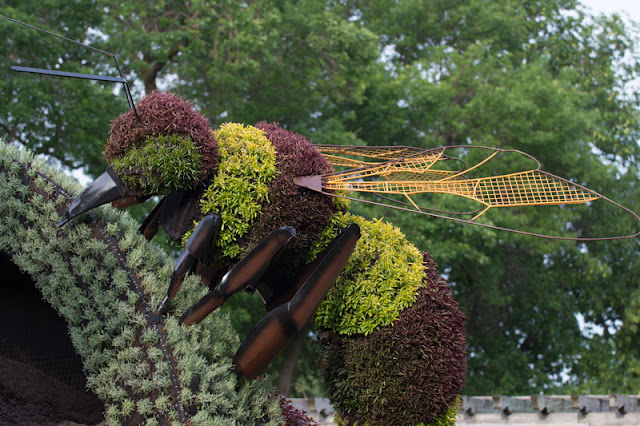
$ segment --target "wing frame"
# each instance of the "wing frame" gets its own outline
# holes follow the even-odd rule
[[[520,150],[471,145],[453,145],[429,149],[409,147],[413,153],[403,157],[365,165],[327,174],[297,178],[296,184],[326,195],[449,220],[460,223],[474,225],[497,230],[549,239],[577,241],[594,241],[628,239],[640,236],[640,230],[633,234],[618,236],[594,237],[569,237],[537,233],[493,225],[474,221],[492,208],[549,205],[584,204],[601,199],[630,214],[640,223],[640,216],[628,208],[593,190],[564,178],[541,170],[541,163],[533,156]],[[425,187],[412,190],[382,191],[362,189],[368,185],[354,185],[356,181],[364,182],[364,178],[392,173],[394,168],[400,169],[425,155],[432,155],[436,152],[436,158],[430,158],[418,168],[416,173],[429,172],[440,159],[451,159],[460,161],[465,165],[459,171],[446,173],[440,178],[432,181],[442,186],[451,183],[463,186],[475,186],[473,193],[465,194]],[[419,207],[409,196],[418,193],[447,193],[465,197],[486,206],[475,212],[449,212]],[[515,153],[533,161],[537,167],[519,172],[472,179],[465,176],[466,173],[485,164],[501,152]],[[367,192],[380,196],[382,192],[404,195],[411,203],[405,203],[391,199],[394,202],[412,207],[404,207],[348,196],[344,192],[354,190],[360,192]],[[463,160],[445,154],[446,150],[455,148],[468,149],[482,149],[492,152],[484,159],[468,169]],[[508,184],[512,192],[524,197],[520,199],[513,195],[506,197],[506,202],[492,203],[477,196],[477,190],[481,185],[490,198],[497,199],[500,191],[504,191]],[[445,214],[473,214],[478,213],[471,219],[445,216]],[[391,188],[388,182],[377,181],[370,187]],[[366,147],[347,146],[348,150],[352,149],[365,151]],[[334,186],[328,185],[332,180],[343,183]],[[321,154],[325,150],[328,145],[321,145]],[[502,187],[491,189],[496,186],[497,182],[501,182]],[[396,151],[406,147],[392,146]],[[329,145],[340,150],[341,146]]]

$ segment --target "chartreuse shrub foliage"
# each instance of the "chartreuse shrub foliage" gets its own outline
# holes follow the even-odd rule
[[[332,218],[314,252],[318,251],[330,241],[340,228],[354,222],[360,226],[362,235],[342,274],[317,311],[316,318],[321,327],[331,331],[329,340],[324,349],[324,371],[327,393],[343,421],[350,424],[423,424],[446,425],[455,424],[456,400],[465,382],[466,368],[464,317],[452,297],[448,284],[441,279],[430,256],[421,254],[394,226],[378,221],[372,222],[348,213],[338,212]]]
[[[220,161],[216,175],[207,188],[200,204],[203,215],[211,212],[222,215],[222,226],[216,243],[219,253],[225,258],[234,259],[243,252],[237,240],[247,233],[260,211],[263,203],[268,202],[268,183],[276,177],[276,151],[262,131],[252,126],[246,126],[236,123],[226,123],[214,132],[218,146]],[[187,240],[190,234],[186,233],[183,240]]]
[[[154,315],[148,307],[156,306],[166,291],[173,267],[165,255],[136,233],[137,225],[129,216],[110,207],[102,207],[58,229],[55,225],[69,204],[68,196],[56,189],[54,182],[73,196],[80,192],[78,184],[26,153],[0,142],[0,249],[10,254],[14,263],[31,276],[43,297],[67,322],[72,343],[82,358],[89,386],[105,403],[105,414],[108,425],[178,423],[182,412],[191,424],[254,424],[263,418],[273,425],[281,422],[278,401],[269,398],[264,382],[239,379],[232,370],[232,356],[240,343],[226,316],[214,313],[197,326],[181,327],[175,317],[162,318]],[[189,306],[205,292],[194,277],[190,275],[175,300],[179,310]]]
[[[332,217],[331,225],[327,227],[318,245],[318,249],[314,249],[312,255],[333,239],[339,229],[353,223],[359,224],[361,237],[352,255],[336,283],[317,310],[316,319],[319,325],[342,335],[367,335],[385,326],[392,324],[399,316],[401,311],[411,306],[416,300],[418,289],[424,286],[424,270],[421,253],[415,246],[409,243],[399,229],[387,223],[380,221],[373,222],[349,213],[339,212]]]

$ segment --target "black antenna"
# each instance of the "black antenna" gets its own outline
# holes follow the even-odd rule
[[[120,77],[114,77],[58,71],[45,69],[14,66],[10,68],[15,71],[65,77],[87,79],[101,81],[120,83],[123,85],[129,106],[133,111],[138,121],[141,121],[136,111],[132,96],[129,89],[128,83],[124,77],[116,55],[62,36],[20,21],[1,15],[1,18],[38,31],[63,40],[89,49],[113,58]]]

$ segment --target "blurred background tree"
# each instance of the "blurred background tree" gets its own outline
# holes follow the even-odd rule
[[[46,0],[38,2],[6,0],[0,7],[0,14],[19,19],[117,54],[138,99],[154,89],[171,90],[194,102],[214,126],[226,121],[276,121],[318,143],[431,146],[472,144],[524,150],[540,160],[545,170],[576,181],[640,211],[638,160],[639,112],[637,30],[616,16],[593,16],[574,0],[507,1],[465,0],[343,0],[190,1],[168,0],[162,2],[83,0],[73,2]],[[469,377],[465,394],[528,394],[540,392],[637,393],[640,383],[640,281],[639,240],[587,243],[546,241],[356,204],[351,207],[364,216],[382,217],[401,227],[410,239],[434,255],[468,317]],[[95,176],[104,168],[100,155],[110,121],[127,108],[123,94],[93,82],[18,75],[9,70],[11,64],[115,75],[113,64],[103,57],[2,20],[0,82],[0,136]],[[545,233],[587,236],[628,233],[636,224],[599,209],[570,210],[538,208],[494,213],[493,223]],[[299,339],[285,357],[281,389],[298,394],[316,395],[323,392],[312,349],[313,338]],[[242,333],[263,314],[258,300],[248,297],[231,298],[229,312]],[[428,198],[433,207],[455,208],[459,200]],[[278,364],[270,374],[276,384]]]

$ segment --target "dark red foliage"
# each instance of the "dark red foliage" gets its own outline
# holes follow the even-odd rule
[[[190,103],[173,94],[166,92],[155,91],[145,96],[135,107],[141,120],[138,120],[131,109],[114,120],[111,125],[110,136],[105,148],[105,156],[107,160],[122,155],[130,148],[139,144],[149,137],[156,137],[162,135],[177,134],[189,136],[196,145],[200,147],[203,164],[203,170],[208,177],[215,172],[218,159],[217,147],[212,130],[207,121],[199,112],[195,111]]]
[[[277,398],[282,412],[282,415],[285,421],[284,426],[310,426],[317,425],[313,418],[307,416],[305,411],[296,408],[291,401],[286,398],[285,396],[277,394],[270,394],[268,398]]]
[[[259,122],[254,126],[266,132],[267,137],[276,149],[278,176],[269,185],[269,202],[263,205],[260,216],[253,225],[246,243],[255,243],[274,229],[286,225],[296,228],[296,237],[287,247],[281,259],[286,259],[287,269],[292,275],[298,267],[302,265],[302,258],[309,248],[318,238],[334,210],[331,198],[308,190],[302,190],[293,182],[296,177],[328,173],[332,171],[331,165],[313,146],[304,136],[280,128],[276,123]]]
[[[429,423],[443,415],[456,400],[466,380],[466,361],[464,327],[465,319],[453,298],[448,284],[437,273],[431,256],[424,254],[425,270],[428,286],[419,292],[416,303],[402,312],[400,316],[393,324],[365,337],[345,338],[335,336],[330,340],[325,372],[328,393],[340,415],[348,423],[367,421],[373,424],[408,424]]]

